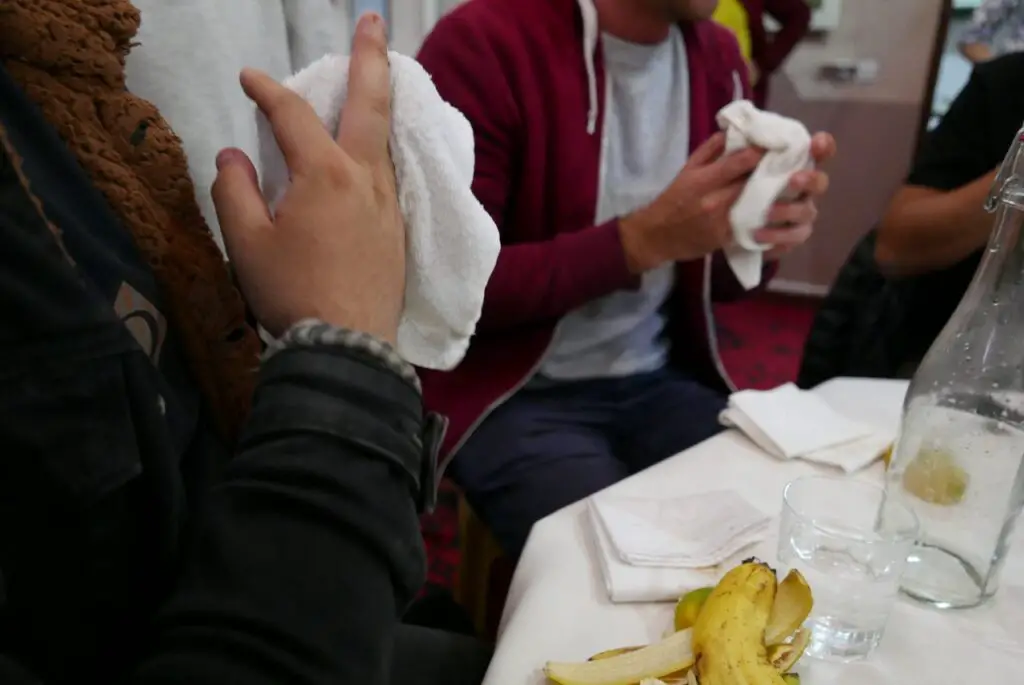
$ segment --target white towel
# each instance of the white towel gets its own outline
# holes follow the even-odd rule
[[[803,124],[798,121],[769,112],[758,110],[750,101],[738,100],[723,107],[718,113],[716,119],[721,130],[726,132],[726,153],[752,146],[763,148],[766,153],[748,180],[741,194],[731,209],[729,216],[735,243],[725,249],[725,256],[740,283],[748,290],[760,284],[763,261],[762,252],[771,247],[754,241],[754,233],[759,229],[765,227],[769,210],[777,200],[785,200],[784,192],[791,176],[796,172],[814,166],[810,155],[811,135]]]
[[[721,552],[714,557],[716,563],[696,568],[682,566],[638,565],[625,561],[612,536],[616,535],[621,543],[621,535],[632,527],[634,532],[644,526],[635,526],[636,518],[631,523],[628,516],[624,518],[608,511],[602,504],[610,503],[628,511],[632,506],[624,499],[598,495],[588,500],[587,517],[595,545],[595,550],[609,599],[615,603],[675,601],[684,593],[697,588],[715,585],[726,571],[755,553],[752,546],[763,538],[766,530],[764,523],[750,530],[742,545],[733,548],[731,553],[725,553],[718,537],[715,545]],[[682,549],[680,542],[688,542],[689,549],[697,549],[706,546],[695,537],[691,540],[684,541],[681,536],[676,536],[657,548],[670,555]],[[658,537],[658,532],[647,526],[650,535],[640,536],[658,544],[653,538]],[[663,502],[669,508],[689,498]],[[606,524],[610,519],[613,523],[614,533]],[[706,496],[694,495],[695,500]],[[684,525],[680,528],[693,527]]]
[[[392,95],[392,118],[390,148],[395,168],[399,201],[407,232],[407,253],[405,302],[397,338],[398,353],[412,364],[431,369],[450,369],[457,365],[465,354],[481,312],[485,286],[494,267],[501,244],[495,223],[470,191],[474,168],[474,140],[471,126],[464,116],[441,98],[426,71],[414,59],[390,51]],[[347,94],[348,56],[326,55],[283,83],[309,101],[326,128],[333,136],[338,129],[341,106]],[[272,208],[280,198],[289,182],[289,173],[266,118],[258,114],[264,194]]]
[[[836,411],[822,399],[813,393],[799,389],[792,382],[767,391],[747,390],[734,393],[730,396],[728,406],[722,413],[720,420],[725,425],[737,428],[766,452],[780,459],[797,458],[838,467],[847,472],[856,471],[869,465],[879,458],[892,443],[896,435],[872,425],[849,418]]]

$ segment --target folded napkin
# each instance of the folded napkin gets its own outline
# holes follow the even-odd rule
[[[470,190],[475,160],[473,130],[463,115],[441,98],[425,70],[414,59],[390,51],[392,106],[390,149],[395,168],[399,203],[407,233],[407,253],[405,303],[398,331],[397,350],[407,361],[425,368],[450,369],[463,359],[481,312],[485,286],[494,267],[500,247],[499,236],[494,222]],[[332,136],[338,129],[341,106],[347,95],[348,56],[327,55],[283,83],[307,100]],[[287,187],[290,174],[266,118],[258,114],[263,193],[272,209]],[[353,226],[341,230],[365,229]]]
[[[788,199],[784,193],[790,178],[795,172],[811,167],[813,163],[810,156],[811,136],[805,126],[798,121],[769,112],[758,110],[750,101],[738,100],[723,107],[718,113],[716,119],[719,126],[726,134],[726,153],[752,146],[763,148],[767,152],[751,175],[739,197],[731,208],[729,217],[735,243],[725,249],[726,259],[741,284],[749,290],[760,283],[763,261],[762,252],[771,247],[755,242],[754,233],[766,225],[768,212],[776,201]]]
[[[799,458],[838,467],[850,473],[872,464],[891,444],[895,436],[889,432],[868,424],[851,419],[839,413],[818,396],[788,383],[768,391],[746,390],[734,393],[730,396],[728,406],[719,417],[722,424],[739,429],[765,451],[781,459]]]
[[[588,513],[599,563],[609,597],[614,602],[671,601],[690,590],[715,584],[724,572],[749,555],[749,547],[765,538],[769,519],[732,491],[723,491],[669,499],[622,498],[601,495],[588,499]]]

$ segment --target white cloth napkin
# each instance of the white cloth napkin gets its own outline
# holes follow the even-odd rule
[[[397,352],[414,365],[436,369],[451,369],[463,359],[481,312],[485,286],[494,267],[501,244],[495,223],[470,191],[475,160],[473,130],[463,115],[441,98],[426,71],[414,59],[390,51],[392,106],[390,148],[395,168],[400,207],[407,231],[407,252],[405,304],[398,332]],[[283,83],[304,97],[312,106],[327,130],[334,136],[339,126],[341,106],[347,95],[348,56],[326,55]],[[258,114],[264,197],[273,208],[289,183],[289,172],[266,118]],[[348,231],[366,227],[345,227],[342,217],[338,224]]]
[[[723,491],[669,499],[628,498],[599,495],[588,499],[588,518],[593,534],[598,561],[610,600],[617,603],[660,601],[673,601],[689,590],[716,584],[724,572],[748,556],[750,547],[764,539],[770,519],[733,492]]]
[[[768,212],[777,200],[786,199],[784,192],[791,176],[796,172],[814,166],[810,156],[811,135],[801,122],[769,112],[758,110],[750,101],[738,100],[723,107],[716,116],[717,124],[726,134],[726,153],[752,146],[763,148],[766,153],[748,180],[741,194],[732,207],[729,216],[735,243],[725,249],[726,259],[741,284],[748,290],[760,284],[763,261],[762,252],[771,247],[755,242],[754,232],[766,226]]]
[[[848,418],[836,411],[822,399],[813,393],[801,390],[791,383],[767,391],[749,390],[739,391],[730,396],[728,406],[719,417],[722,424],[739,429],[761,448],[779,459],[799,458],[838,467],[847,472],[856,471],[873,463],[891,444],[895,436],[889,432],[868,424]]]

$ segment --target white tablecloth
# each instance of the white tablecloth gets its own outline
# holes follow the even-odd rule
[[[502,619],[498,646],[484,685],[541,685],[546,682],[539,670],[546,660],[580,660],[604,649],[657,641],[671,624],[672,604],[613,605],[608,601],[593,554],[583,503],[577,503],[545,518],[534,527],[517,568]],[[847,666],[802,659],[799,669],[804,685],[935,685],[958,682],[1007,684],[1021,682],[1024,669],[1024,545],[1017,541],[1011,551],[1003,577],[1003,586],[993,603],[974,610],[940,612],[901,598],[893,613],[881,646],[869,660]],[[767,511],[779,511],[783,484],[794,478],[828,470],[799,461],[783,462],[766,455],[739,433],[728,431],[612,487],[620,494],[658,496],[710,490],[725,485],[739,489],[752,502]],[[815,390],[838,409],[856,418],[887,425],[898,423],[906,382],[836,378]],[[753,551],[759,558],[775,561],[775,536]],[[881,482],[883,471],[880,463],[856,476]]]

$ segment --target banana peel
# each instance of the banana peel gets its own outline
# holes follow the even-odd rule
[[[699,685],[799,685],[799,677],[788,672],[805,652],[811,633],[801,627],[814,602],[810,589],[802,575],[794,571],[778,583],[774,570],[762,563],[752,559],[729,571],[715,587],[697,591],[688,601],[685,595],[676,606],[676,622],[682,613],[693,617],[693,626],[670,634],[660,642],[650,645],[621,647],[600,652],[583,663],[548,662],[543,670],[549,680],[561,685]]]
[[[614,655],[584,662],[548,662],[544,668],[544,674],[550,680],[561,685],[635,685],[647,678],[658,679],[685,671],[694,664],[692,630],[685,630],[673,634],[659,642],[639,649],[623,651]]]
[[[594,655],[589,658],[588,661],[597,661],[636,651],[643,648],[642,644],[641,646],[634,646],[622,647],[605,650]]]
[[[645,681],[641,681],[640,685],[645,685],[649,680],[651,685],[685,685],[688,675],[693,668],[688,668],[683,670],[667,674],[659,678],[649,678]],[[589,661],[597,661],[636,651],[643,648],[643,646],[629,646],[605,650],[590,657]]]
[[[776,576],[771,568],[761,562],[747,562],[726,573],[707,599],[692,630],[692,647],[696,654],[697,678],[700,685],[734,685],[741,683],[752,685],[785,685],[785,681],[769,660],[764,640],[777,590]]]
[[[702,607],[714,588],[712,587],[704,587],[686,593],[679,599],[676,605],[674,615],[674,627],[677,632],[692,627],[695,623]]]
[[[813,608],[813,594],[806,580],[798,570],[791,570],[779,584],[765,633],[764,642],[769,647],[783,643],[801,627]]]
[[[785,674],[792,668],[804,653],[810,641],[811,631],[802,627],[794,635],[791,642],[768,646],[768,659],[779,672]]]

